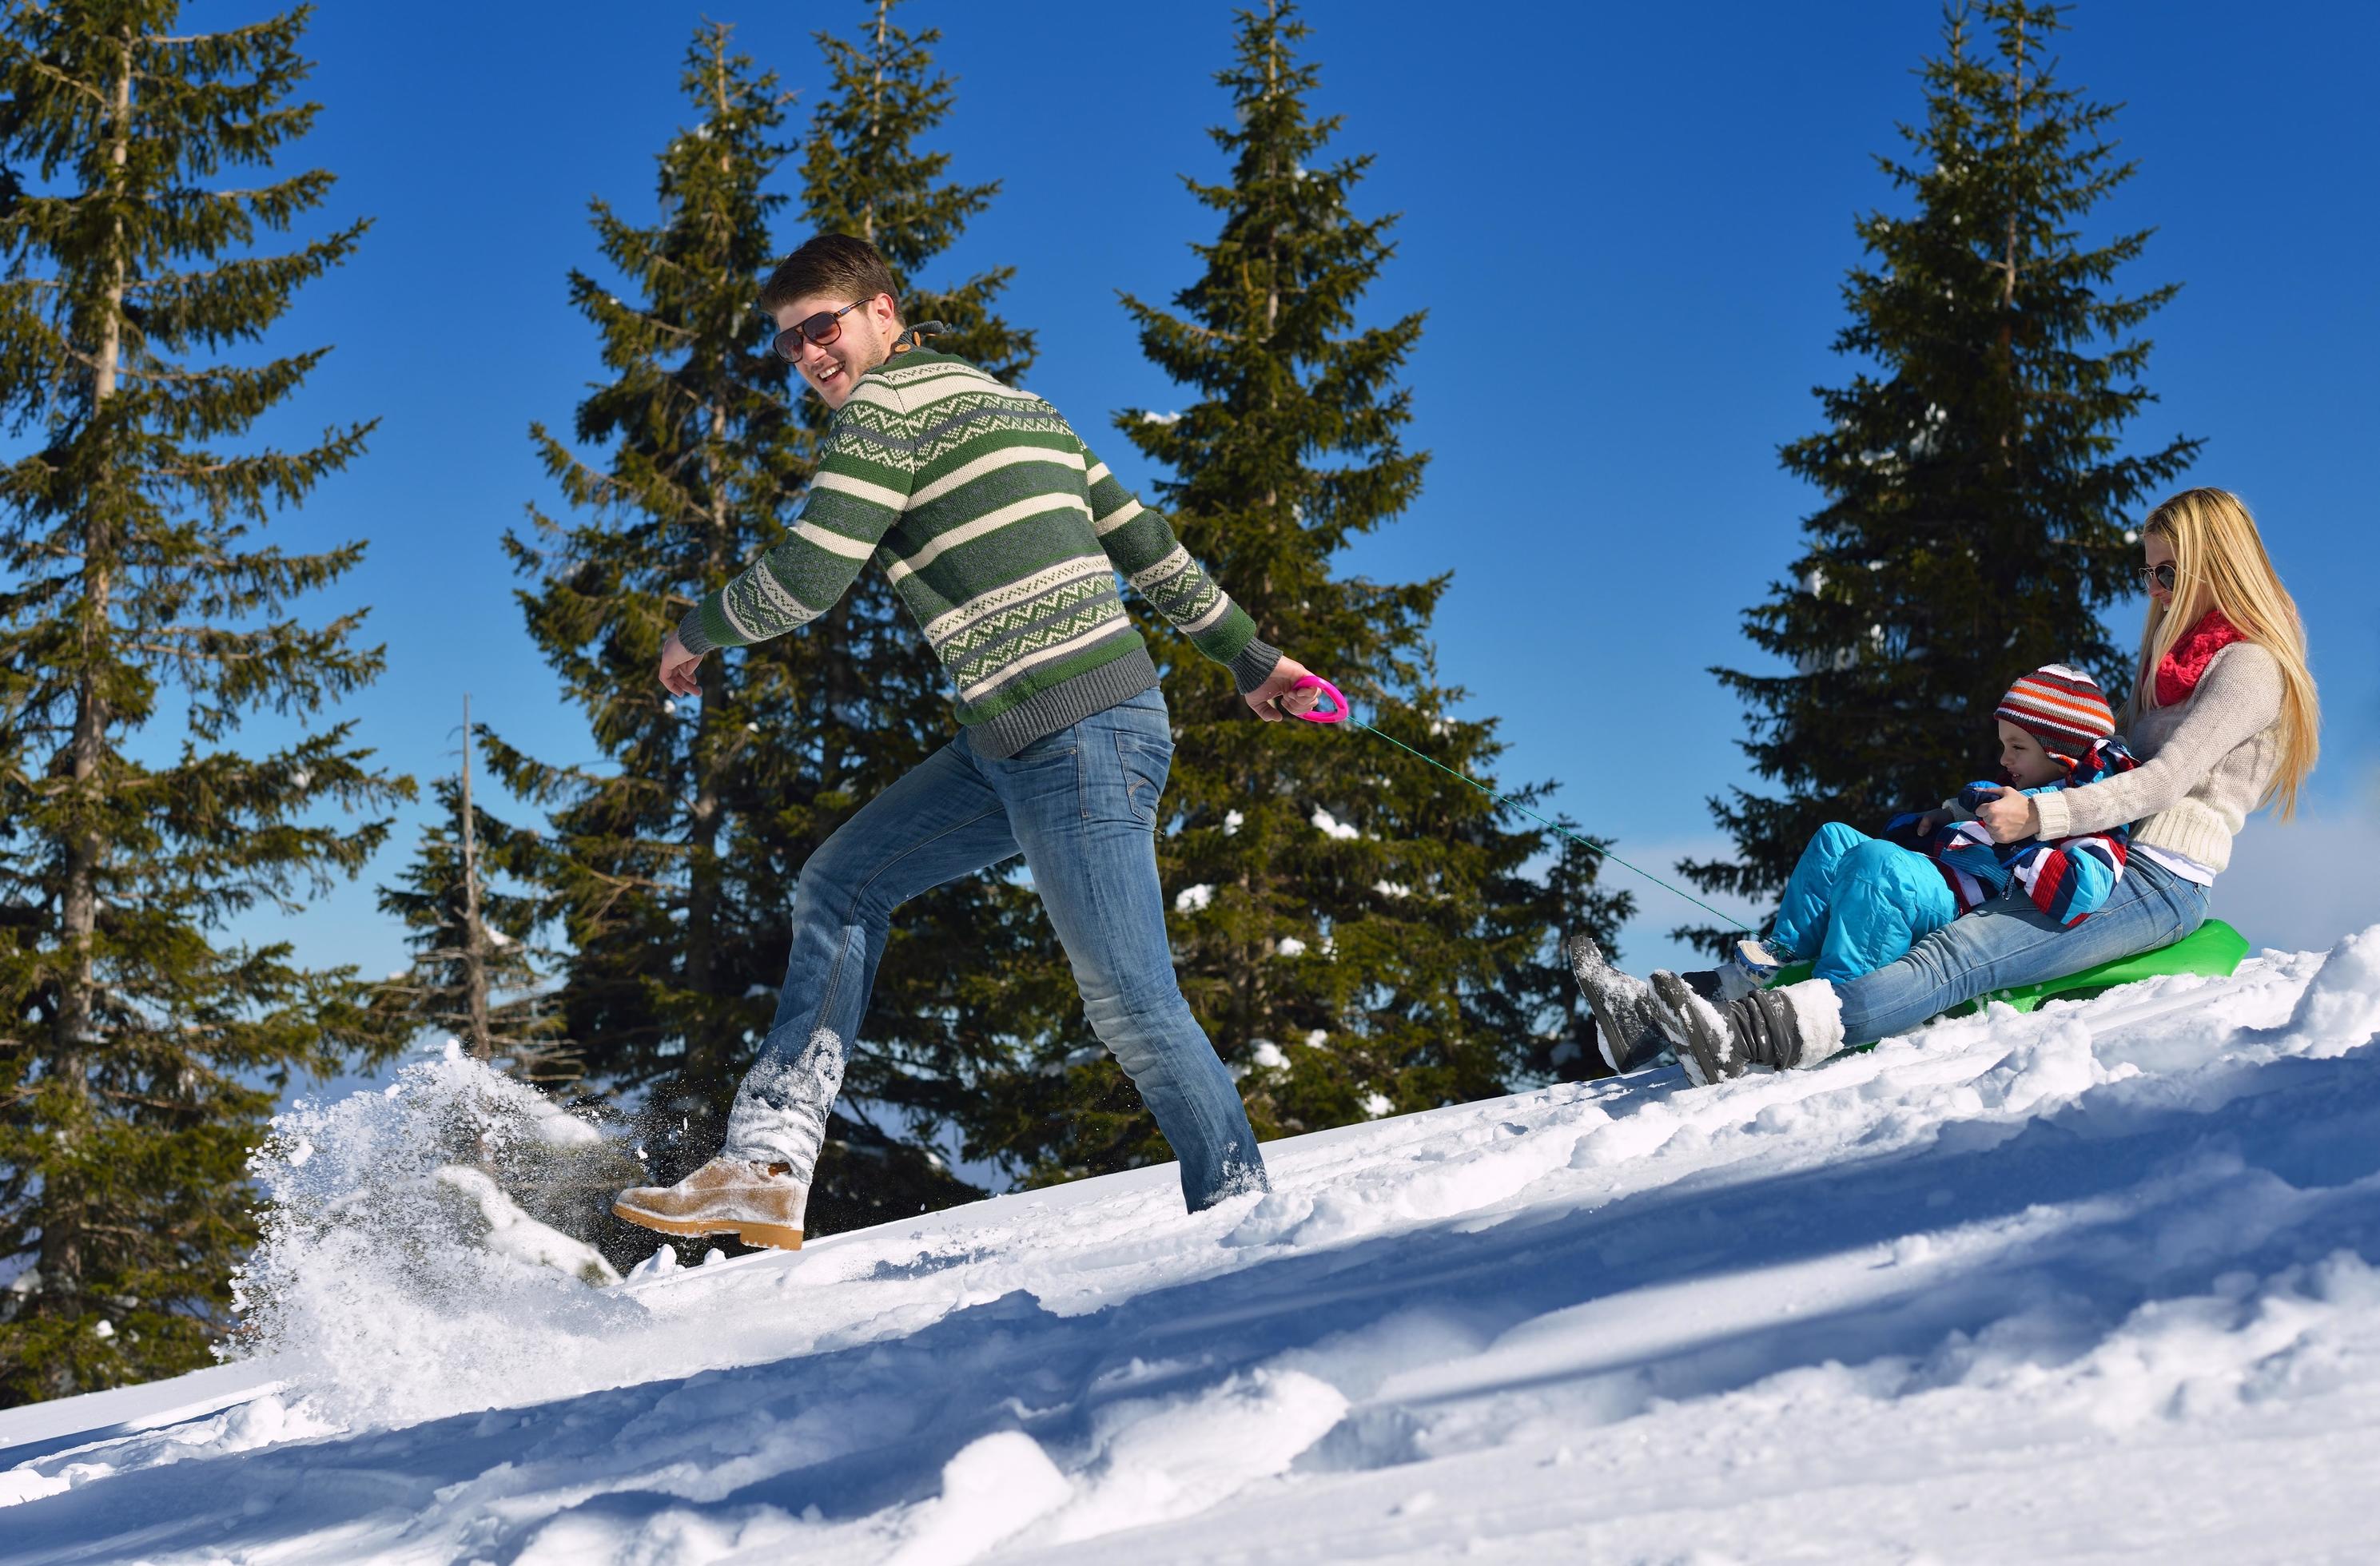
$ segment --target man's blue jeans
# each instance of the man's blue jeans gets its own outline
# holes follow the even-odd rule
[[[1022,854],[1072,965],[1090,1026],[1132,1079],[1178,1158],[1186,1205],[1196,1211],[1239,1191],[1269,1189],[1260,1152],[1232,1078],[1180,992],[1172,968],[1153,832],[1173,749],[1165,705],[1153,689],[997,760],[975,754],[965,733],[864,807],[812,855],[798,877],[788,966],[771,1032],[735,1100],[723,1156],[786,1164],[808,1181],[843,1076],[847,1045],[858,1033],[895,907],[911,896]]]
[[[2143,855],[2133,853],[2107,904],[2078,926],[2064,929],[2021,895],[2003,897],[1922,939],[1900,959],[1864,976],[1837,984],[1846,1042],[1857,1045],[1900,1034],[1968,1000],[1998,989],[2043,981],[2169,944],[2196,929],[2207,915],[2207,889],[2175,875]]]

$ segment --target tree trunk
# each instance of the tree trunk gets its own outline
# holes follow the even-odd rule
[[[2004,237],[2002,312],[1998,342],[2004,372],[2010,384],[2011,408],[2021,419],[2021,403],[2017,401],[2016,369],[2013,347],[2013,327],[2018,275],[2019,233],[2016,203],[2010,199]],[[2021,142],[2023,129],[2023,50],[2022,28],[2020,24],[2017,48],[2010,67],[2010,91],[2007,133],[2011,145]],[[2004,467],[2014,460],[2011,426],[2004,423],[1998,437]]]
[[[884,45],[890,0],[877,0],[871,83],[868,100],[868,123],[866,142],[872,150],[877,146],[880,128],[880,96],[884,72]],[[872,245],[874,240],[876,206],[874,186],[871,181],[867,188],[868,192],[861,210],[861,237]]]
[[[108,513],[111,484],[103,475],[98,492],[87,500],[83,544],[84,603],[79,638],[75,713],[67,757],[73,807],[64,857],[60,923],[66,970],[54,1023],[55,1080],[78,1106],[59,1117],[60,1161],[45,1178],[45,1214],[38,1267],[44,1291],[70,1315],[81,1292],[84,1265],[83,1183],[70,1164],[88,1116],[90,1053],[93,1045],[98,984],[93,940],[98,916],[98,882],[107,846],[99,811],[111,713],[97,674],[108,642],[115,542]],[[122,314],[126,273],[119,219],[92,377],[93,425],[101,425],[100,409],[115,394],[122,351]],[[128,157],[133,38],[128,27],[120,36],[121,56],[112,103],[111,184],[119,183]]]
[[[474,1057],[484,1062],[492,1060],[494,1052],[491,1029],[487,965],[489,942],[480,914],[470,765],[471,737],[468,694],[464,698],[463,756],[461,771],[459,839],[461,846],[464,892],[465,935],[463,958],[468,1043]]]
[[[692,753],[696,792],[689,809],[688,910],[686,927],[686,981],[694,992],[711,999],[719,981],[719,920],[723,890],[716,846],[724,821],[721,783],[727,748],[735,740],[718,730],[717,712],[725,697],[724,653],[705,660],[698,672],[701,698]],[[708,486],[702,576],[695,589],[698,597],[725,579],[728,566],[729,516],[720,455],[728,436],[727,386],[732,384],[732,367],[722,367],[721,385],[707,407],[710,448],[703,467]],[[686,1040],[687,1074],[694,1083],[706,1084],[723,1078],[730,1069],[721,1033],[722,1018],[707,1011],[702,1038]]]

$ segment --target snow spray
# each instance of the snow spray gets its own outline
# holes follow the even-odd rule
[[[601,1131],[449,1044],[443,1056],[407,1066],[388,1087],[323,1104],[304,1100],[279,1116],[249,1166],[264,1196],[261,1242],[233,1279],[240,1329],[230,1355],[271,1355],[318,1415],[344,1425],[402,1421],[533,1400],[557,1387],[600,1383],[620,1352],[606,1337],[645,1321],[648,1312],[632,1299],[597,1288],[617,1277],[592,1248],[534,1219],[508,1193],[532,1194],[613,1151]]]

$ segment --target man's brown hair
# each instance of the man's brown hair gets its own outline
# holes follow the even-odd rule
[[[832,297],[845,302],[869,298],[879,294],[891,295],[896,321],[900,314],[900,294],[896,280],[880,253],[868,241],[845,235],[823,233],[808,240],[777,264],[759,294],[759,309],[772,316],[783,306],[807,297]]]

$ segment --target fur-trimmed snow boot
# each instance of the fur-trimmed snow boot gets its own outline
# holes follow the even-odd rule
[[[793,1178],[790,1164],[756,1162],[722,1156],[710,1160],[672,1186],[629,1188],[618,1194],[612,1210],[622,1220],[662,1233],[688,1237],[730,1233],[746,1244],[800,1249],[809,1184]]]
[[[1813,1066],[1840,1052],[1844,1042],[1840,999],[1828,981],[1813,979],[1773,989],[1761,989],[1720,1007],[1713,1005],[1676,974],[1657,970],[1650,984],[1657,997],[1680,1014],[1687,1039],[1678,1057],[1690,1080],[1701,1086],[1739,1075],[1755,1065],[1779,1071]]]
[[[1682,1046],[1684,1027],[1645,982],[1610,965],[1597,942],[1584,933],[1571,936],[1564,945],[1576,978],[1597,1021],[1597,1050],[1611,1071],[1623,1074],[1654,1065],[1662,1054]]]

